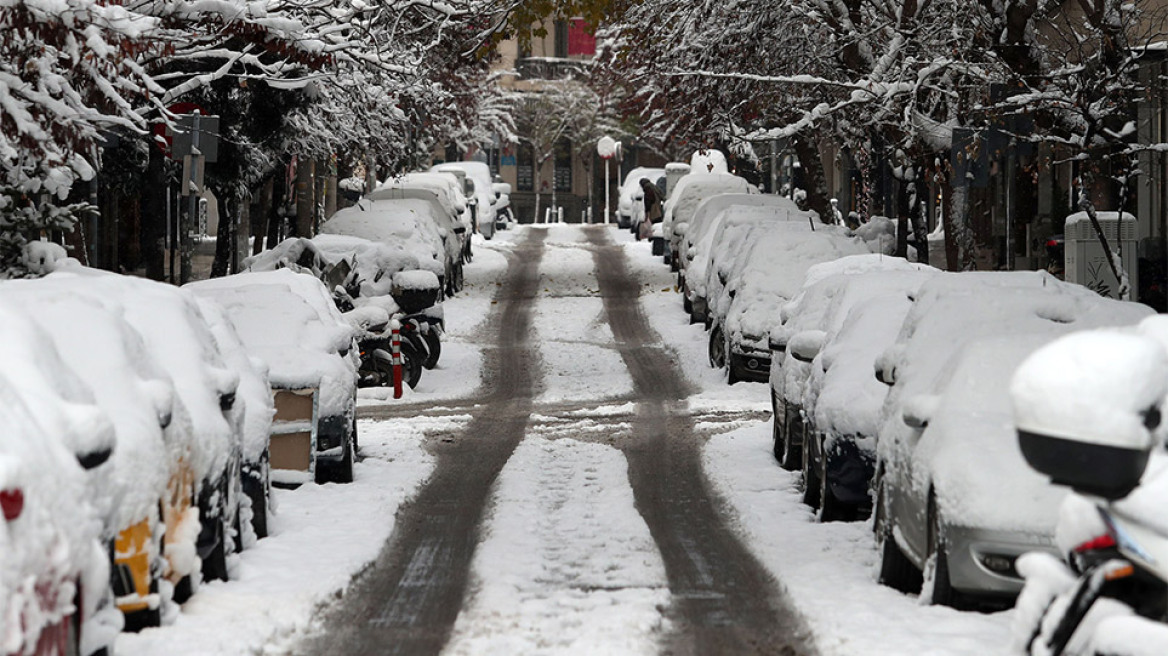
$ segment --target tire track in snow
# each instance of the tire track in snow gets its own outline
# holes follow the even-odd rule
[[[671,617],[675,629],[664,647],[669,654],[812,654],[805,625],[779,586],[724,523],[701,469],[701,441],[683,403],[691,391],[674,360],[675,356],[651,329],[639,303],[641,284],[630,275],[622,249],[610,241],[608,229],[588,228],[588,236],[594,250],[595,265],[609,322],[631,376],[639,399],[634,439],[625,449],[638,508],[651,531],[664,560],[674,602]]]
[[[348,594],[321,617],[322,633],[304,643],[298,653],[310,656],[329,654],[388,656],[396,654],[437,654],[446,642],[463,601],[471,559],[478,541],[478,527],[490,488],[524,433],[532,403],[533,378],[529,336],[531,307],[538,288],[538,267],[543,255],[546,232],[533,230],[514,250],[509,273],[496,298],[498,304],[490,323],[499,330],[494,347],[486,349],[483,373],[484,389],[489,390],[464,433],[459,438],[437,444],[433,449],[437,462],[435,472],[414,500],[402,506],[394,533],[376,562],[358,577]]]

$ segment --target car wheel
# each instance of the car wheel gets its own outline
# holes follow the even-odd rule
[[[454,288],[456,292],[461,291],[464,287],[464,273],[463,264],[456,265],[454,272]]]
[[[709,336],[708,353],[710,366],[717,369],[724,367],[726,363],[725,341],[720,326],[714,326],[710,331]]]
[[[693,307],[692,300],[687,296],[683,294],[683,308],[686,313],[690,316],[690,324],[696,323],[693,316]]]
[[[784,435],[785,419],[775,399],[772,391],[771,395],[772,405],[772,420],[773,454],[777,462],[782,462],[785,445]]]
[[[780,457],[780,466],[789,471],[793,471],[801,465],[802,447],[797,441],[802,429],[800,413],[787,410],[784,414],[784,433],[783,450]]]
[[[892,533],[892,522],[887,516],[887,506],[882,482],[878,485],[875,526],[877,549],[881,559],[877,582],[909,594],[920,592],[922,578],[921,573],[903,553],[897,545]]]
[[[822,452],[820,465],[817,469],[817,478],[820,486],[819,499],[820,505],[819,522],[843,521],[854,521],[858,512],[854,506],[840,502],[834,495],[827,480],[826,471],[826,454]]]
[[[259,481],[252,480],[245,488],[245,492],[251,500],[252,512],[252,527],[257,539],[265,538],[269,534],[267,525],[269,502],[269,473],[270,469],[268,452],[265,450],[261,460],[260,477]]]
[[[208,557],[202,564],[202,573],[204,581],[215,580],[227,581],[229,579],[228,575],[226,557],[226,536],[222,534],[222,530],[217,543]]]
[[[817,472],[811,461],[810,451],[805,445],[801,452],[801,456],[803,488],[803,494],[802,499],[805,504],[814,510],[818,510],[820,503],[820,497],[821,487]]]
[[[441,355],[441,341],[436,329],[433,329],[421,334],[428,348],[428,355],[423,363],[424,369],[434,369],[438,363]]]
[[[189,600],[194,595],[194,584],[191,575],[187,575],[178,581],[174,588],[173,597],[175,603],[182,604]]]
[[[336,465],[331,477],[330,477],[333,482],[345,484],[353,482],[353,475],[355,455],[354,437],[350,436],[346,443],[342,453],[342,460]]]
[[[929,505],[929,520],[928,543],[929,552],[928,561],[931,565],[932,585],[928,602],[935,605],[942,605],[957,608],[962,608],[962,600],[959,594],[952,588],[947,563],[947,546],[941,528],[941,519],[934,499],[930,496]]]

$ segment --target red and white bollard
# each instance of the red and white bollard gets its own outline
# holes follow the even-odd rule
[[[392,359],[394,387],[394,399],[400,399],[403,394],[403,360],[401,350],[401,336],[400,332],[401,326],[400,322],[396,320],[392,320],[390,324],[391,330],[391,339]]]

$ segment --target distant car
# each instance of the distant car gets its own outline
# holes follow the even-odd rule
[[[702,173],[694,172],[685,176],[680,180],[663,207],[663,234],[666,241],[667,252],[666,256],[674,271],[678,270],[679,264],[677,257],[679,253],[681,237],[685,234],[689,221],[697,207],[708,198],[719,194],[732,193],[758,194],[758,190],[745,179],[728,173]]]
[[[730,246],[717,257],[707,276],[707,289],[710,294],[709,309],[709,355],[711,364],[717,368],[726,367],[731,385],[740,380],[766,382],[772,366],[769,331],[780,323],[780,312],[783,305],[798,293],[807,270],[812,265],[846,256],[868,253],[866,244],[842,228],[824,225],[814,228],[801,221],[766,221],[741,224],[741,241],[728,240],[723,246]]]
[[[436,165],[430,169],[433,171],[442,172],[461,169],[472,184],[472,193],[475,200],[475,221],[479,232],[486,239],[491,239],[495,233],[496,213],[496,195],[493,188],[494,183],[489,165],[483,162],[471,161],[459,161]]]
[[[642,199],[634,197],[641,192],[640,179],[645,178],[654,183],[665,174],[664,168],[636,167],[627,174],[618,191],[617,219],[619,228],[626,229],[632,228],[633,204]]]
[[[249,355],[259,358],[266,364],[276,411],[269,448],[272,483],[295,485],[311,482],[351,482],[358,444],[355,412],[358,356],[354,327],[341,315],[324,285],[315,277],[281,270],[247,273],[192,283],[184,287],[221,305]]]
[[[372,192],[366,195],[363,200],[372,202],[397,201],[408,199],[425,201],[431,205],[429,216],[436,226],[443,245],[442,250],[445,254],[446,284],[451,295],[462,289],[462,266],[472,258],[471,235],[474,229],[474,221],[470,201],[463,195],[454,176],[446,173],[412,173],[388,180]],[[368,206],[359,202],[358,207],[363,208]],[[390,243],[394,240],[383,240]]]
[[[457,249],[453,256],[447,249],[448,240],[453,236],[443,234],[439,226],[442,220],[436,214],[439,210],[430,202],[413,198],[368,201],[363,200],[356,206],[340,210],[321,226],[320,233],[343,235],[399,246],[417,260],[419,268],[436,274],[447,293],[452,295],[461,285],[462,268]]]
[[[1008,384],[1015,367],[1034,350],[1058,336],[1084,328],[1133,324],[1152,313],[1144,306],[1102,298],[1085,287],[1061,282],[1046,272],[969,272],[937,275],[918,290],[896,341],[877,358],[876,375],[890,387],[884,403],[878,440],[875,486],[875,532],[881,559],[879,581],[902,590],[914,590],[926,570],[932,584],[927,588],[929,603],[963,606],[1011,599],[1022,586],[1013,562],[1025,551],[1052,550],[1055,517],[1065,492],[1025,465],[1015,434]]]
[[[730,208],[747,207],[768,207],[774,210],[766,214],[776,220],[805,220],[809,217],[791,201],[781,196],[756,194],[720,194],[709,198],[697,206],[691,219],[689,227],[682,238],[679,253],[679,275],[684,310],[691,315],[691,323],[701,323],[705,321],[704,288],[710,248],[719,227],[726,216],[735,212]],[[695,297],[701,297],[701,306],[695,309],[694,304]],[[699,287],[703,290],[700,295],[695,292],[694,287]]]

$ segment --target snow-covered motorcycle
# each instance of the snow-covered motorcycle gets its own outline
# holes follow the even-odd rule
[[[1064,561],[1046,553],[1030,553],[1017,560],[1017,570],[1027,580],[1016,606],[1014,625],[1015,648],[1032,656],[1139,656],[1168,653],[1168,547],[1168,516],[1162,504],[1168,493],[1168,459],[1165,455],[1161,411],[1168,388],[1168,353],[1159,341],[1134,333],[1095,331],[1070,335],[1039,350],[1020,366],[1011,384],[1020,449],[1032,468],[1073,491],[1061,509],[1056,536]]]

